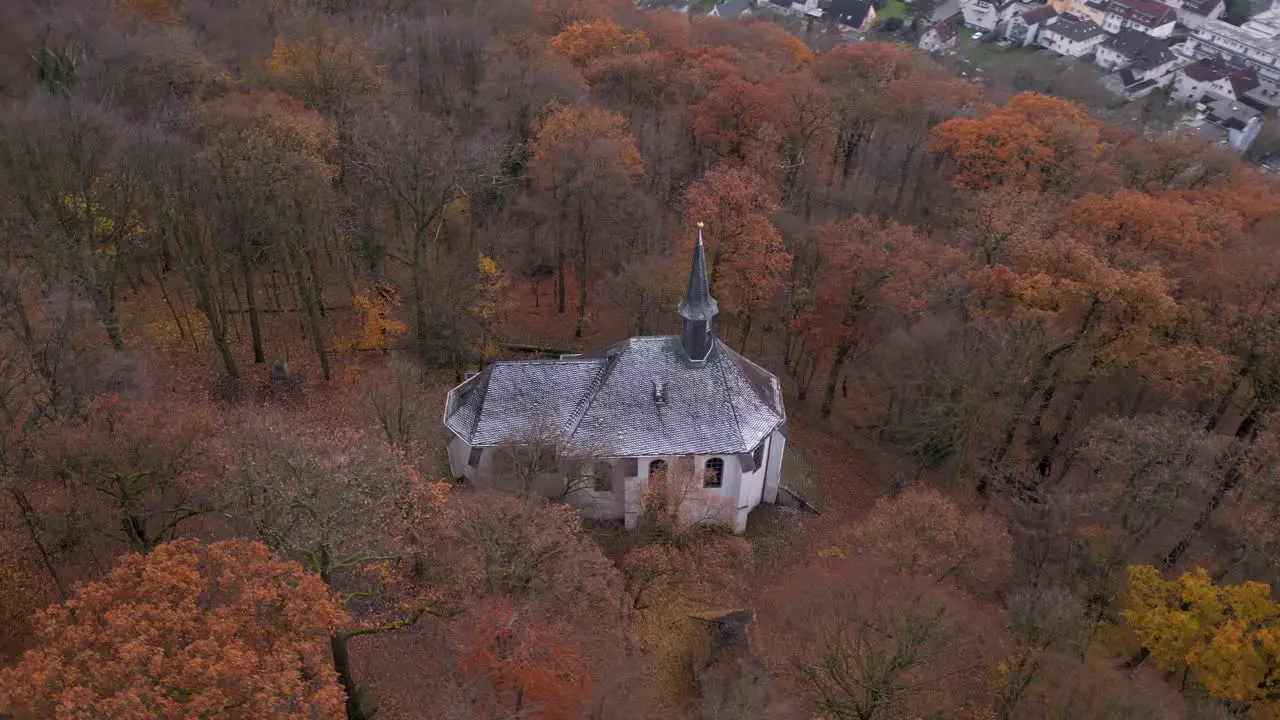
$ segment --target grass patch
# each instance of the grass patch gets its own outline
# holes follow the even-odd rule
[[[897,18],[905,20],[905,11],[906,7],[903,0],[888,0],[882,9],[877,9],[876,14],[875,24],[880,24],[892,18]]]

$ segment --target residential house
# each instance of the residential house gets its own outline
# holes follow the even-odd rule
[[[1037,44],[1059,54],[1074,57],[1083,57],[1095,51],[1107,35],[1099,25],[1090,20],[1067,13],[1047,21],[1039,34]]]
[[[712,8],[708,15],[712,17],[720,17],[730,19],[737,19],[751,16],[754,9],[753,3],[749,0],[723,0]]]
[[[918,44],[920,49],[928,53],[944,52],[954,48],[957,40],[957,31],[954,17],[949,17],[930,26],[922,35]]]
[[[1011,17],[1006,26],[1006,38],[1015,45],[1022,47],[1035,45],[1037,41],[1041,30],[1047,22],[1057,17],[1058,13],[1052,6],[1033,6],[1024,11]]]
[[[1258,87],[1260,82],[1256,69],[1248,67],[1238,67],[1230,65],[1217,55],[1209,58],[1201,58],[1183,67],[1176,72],[1170,97],[1176,101],[1187,103],[1197,103],[1207,94],[1211,93],[1233,99],[1241,99],[1248,92]]]
[[[1102,26],[1105,31],[1114,34],[1124,29],[1135,30],[1159,38],[1167,38],[1171,36],[1176,24],[1177,14],[1173,8],[1157,0],[1109,0],[1106,5],[1105,16]]]
[[[1268,81],[1280,83],[1280,10],[1269,10],[1252,18],[1243,25],[1238,27],[1217,19],[1207,19],[1192,31],[1183,52],[1193,59],[1220,56],[1228,65],[1239,68],[1250,67],[1256,70],[1259,77]]]
[[[443,422],[452,435],[447,447],[452,476],[479,486],[502,487],[566,496],[590,518],[621,519],[632,528],[645,509],[646,491],[656,481],[681,494],[679,512],[694,514],[693,521],[716,520],[743,533],[749,512],[758,504],[776,502],[787,433],[781,386],[777,378],[716,338],[712,327],[719,308],[709,291],[704,245],[699,230],[684,298],[678,307],[682,325],[681,335],[633,337],[601,352],[558,359],[495,362],[447,393]]]
[[[1225,0],[1166,0],[1167,4],[1176,9],[1178,23],[1191,30],[1197,29],[1207,20],[1217,20],[1222,16],[1225,10]]]
[[[817,9],[817,16],[833,21],[844,30],[865,32],[869,29],[876,16],[876,12],[872,0],[828,0]],[[806,14],[813,16],[815,11],[806,11]]]
[[[1280,108],[1280,85],[1264,81],[1260,81],[1257,86],[1235,94],[1238,100],[1265,113]]]
[[[985,32],[990,32],[1004,25],[1019,8],[1020,3],[1015,0],[961,0],[961,7],[965,26]]]
[[[1075,0],[1067,11],[1082,18],[1091,20],[1101,26],[1105,24],[1110,4],[1110,0]]]
[[[1179,59],[1162,40],[1131,29],[1125,29],[1109,37],[1097,48],[1094,62],[1100,69],[1108,72],[1118,71],[1115,79],[1119,84],[1119,92],[1130,100],[1147,95],[1156,88],[1167,85],[1173,80]]]
[[[1237,100],[1210,92],[1196,105],[1196,115],[1189,125],[1197,129],[1203,134],[1240,152],[1247,150],[1260,131],[1263,112]]]

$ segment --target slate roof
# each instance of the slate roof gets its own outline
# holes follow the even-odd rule
[[[1133,68],[1140,70],[1148,70],[1158,67],[1174,60],[1174,55],[1163,41],[1136,30],[1126,28],[1104,41],[1104,46],[1126,57]]]
[[[854,28],[861,27],[873,5],[871,0],[830,0],[829,4],[824,6],[825,13],[829,16],[834,17],[838,23]]]
[[[1182,71],[1189,77],[1198,82],[1213,82],[1229,74],[1232,70],[1220,57],[1216,56],[1212,58],[1203,58],[1184,67]]]
[[[634,337],[596,355],[556,360],[499,361],[452,390],[446,402],[445,425],[473,447],[527,442],[529,428],[541,423],[555,430],[562,452],[621,457],[750,453],[760,441],[786,421],[780,386],[775,377],[717,340],[706,363],[690,362],[677,336]],[[664,402],[655,399],[655,384],[661,383]]]
[[[1051,31],[1068,39],[1077,42],[1087,40],[1097,36],[1104,32],[1101,27],[1091,20],[1064,14],[1058,17],[1056,21],[1046,27],[1046,31]]]
[[[719,17],[730,18],[738,18],[744,13],[752,9],[749,0],[723,0],[715,6],[716,13]]]

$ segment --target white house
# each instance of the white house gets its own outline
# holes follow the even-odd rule
[[[1191,125],[1198,128],[1201,133],[1240,152],[1247,150],[1260,131],[1262,111],[1247,104],[1210,92],[1196,105],[1196,115]]]
[[[1073,57],[1082,57],[1093,52],[1108,35],[1093,21],[1070,14],[1063,14],[1046,22],[1039,34],[1037,44],[1061,55]]]
[[[1017,46],[1024,47],[1036,44],[1041,30],[1047,22],[1058,16],[1058,12],[1051,6],[1034,6],[1011,17],[1006,26],[1006,38]]]
[[[1269,10],[1253,17],[1243,25],[1238,27],[1217,19],[1206,19],[1196,27],[1185,45],[1187,53],[1193,57],[1208,58],[1219,56],[1234,67],[1253,67],[1262,79],[1273,82],[1280,82],[1280,10]]]
[[[1173,100],[1185,103],[1197,103],[1207,94],[1211,93],[1233,99],[1241,99],[1245,94],[1259,86],[1258,73],[1252,68],[1230,66],[1218,56],[1210,58],[1202,58],[1178,70],[1173,81],[1171,96]]]
[[[622,519],[631,528],[644,511],[645,489],[656,477],[670,483],[684,471],[688,503],[681,513],[715,511],[715,519],[742,533],[752,507],[776,501],[786,440],[785,412],[778,378],[716,339],[711,328],[719,307],[709,292],[703,243],[699,232],[685,297],[679,306],[683,330],[679,336],[634,337],[597,353],[558,359],[495,362],[448,393],[443,422],[452,434],[447,448],[452,475],[480,486],[503,487],[519,467],[528,468],[528,455],[546,455],[526,482],[550,495],[564,494],[590,518]]]
[[[1199,28],[1207,20],[1217,20],[1222,16],[1225,10],[1225,0],[1174,0],[1166,3],[1177,10],[1177,22],[1191,30]]]
[[[1177,13],[1172,7],[1156,0],[1109,0],[1106,6],[1105,16],[1102,25],[1103,29],[1110,33],[1117,33],[1124,29],[1130,29],[1159,38],[1167,38],[1172,35],[1177,19]]]
[[[932,25],[922,35],[918,45],[921,50],[928,53],[936,53],[953,49],[956,43],[957,35],[954,18],[947,18]]]
[[[964,20],[964,24],[968,27],[986,32],[992,31],[1005,24],[1018,8],[1019,4],[1016,0],[961,0],[961,8]]]
[[[1118,92],[1128,98],[1133,99],[1144,96],[1172,82],[1179,59],[1162,40],[1131,29],[1124,29],[1108,38],[1096,49],[1095,64],[1105,72],[1118,71],[1114,80],[1118,82]]]

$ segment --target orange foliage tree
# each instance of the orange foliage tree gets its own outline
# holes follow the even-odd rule
[[[790,264],[791,257],[783,250],[781,237],[768,216],[778,209],[774,190],[765,179],[747,170],[721,166],[709,171],[685,193],[685,221],[687,225],[701,222],[706,224],[705,236],[711,255],[710,280],[712,293],[743,320],[740,348],[745,348],[754,315],[775,295]]]
[[[532,607],[520,607],[504,599],[480,603],[454,625],[454,641],[460,651],[459,666],[465,676],[486,686],[487,692],[473,709],[474,716],[495,717],[511,716],[550,720],[571,720],[582,716],[583,702],[591,688],[591,677],[586,655],[574,638],[573,629]]]
[[[0,711],[18,720],[59,717],[179,719],[195,717],[224,720],[249,716],[284,720],[334,718],[342,715],[343,695],[330,664],[328,636],[346,617],[319,579],[292,562],[283,562],[262,544],[236,540],[203,545],[192,539],[163,544],[147,555],[127,554],[105,578],[82,585],[68,602],[45,609],[38,620],[39,646],[26,652],[17,666],[0,670]]]
[[[575,23],[551,39],[551,46],[554,51],[567,59],[579,68],[584,68],[600,60],[616,55],[642,52],[649,48],[649,40],[643,32],[637,31],[627,33],[613,20],[601,20]]]
[[[953,182],[957,187],[978,190],[1004,185],[1015,185],[1042,190],[1079,191],[1093,186],[1092,176],[1100,172],[1098,161],[1101,154],[1100,125],[1079,106],[1067,101],[1034,93],[1022,93],[1004,106],[977,118],[954,118],[936,126],[928,149],[951,159],[956,167]]]

